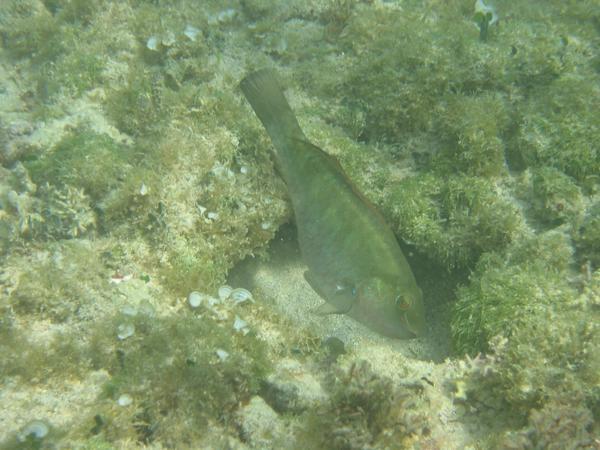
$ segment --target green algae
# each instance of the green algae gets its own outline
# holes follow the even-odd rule
[[[251,335],[236,334],[210,317],[197,317],[184,313],[178,316],[163,318],[141,313],[132,318],[120,313],[98,320],[88,331],[89,337],[84,343],[71,334],[58,334],[45,344],[36,343],[19,331],[3,328],[1,368],[6,375],[23,380],[42,380],[46,383],[65,377],[83,377],[89,370],[106,372],[108,376],[97,401],[89,410],[89,415],[80,418],[66,430],[61,432],[63,438],[73,442],[88,438],[133,441],[146,444],[154,441],[189,442],[201,438],[211,421],[228,421],[235,411],[238,404],[257,391],[270,366],[264,344]],[[135,334],[122,341],[117,339],[117,325],[128,319],[135,325]],[[124,393],[134,397],[135,408],[117,407],[117,398]],[[225,360],[215,354],[217,349],[226,351],[229,355]],[[93,428],[94,422],[101,422],[97,429]]]
[[[458,351],[474,354],[480,351],[488,351],[487,345],[493,337],[500,336],[508,337],[527,326],[534,317],[546,310],[560,308],[575,296],[575,291],[570,287],[565,275],[568,271],[572,256],[572,250],[564,235],[551,232],[528,240],[522,240],[510,247],[505,255],[498,253],[488,253],[479,260],[469,284],[459,288],[452,327],[455,343]],[[547,318],[538,319],[542,322]]]
[[[498,188],[488,181],[480,177],[452,176],[443,181],[431,175],[425,174],[405,179],[394,186],[386,200],[386,207],[391,209],[392,218],[397,225],[399,234],[432,259],[449,269],[462,268],[474,264],[483,252],[502,249],[519,235],[522,220],[516,208],[501,195]]]
[[[340,448],[387,448],[391,447],[408,448],[419,438],[427,435],[426,421],[416,410],[416,397],[409,387],[398,387],[386,379],[372,372],[366,360],[354,363],[345,371],[336,366],[325,383],[331,394],[329,401],[316,410],[307,412],[300,435],[300,443],[291,448],[312,448],[317,449]]]
[[[63,137],[56,145],[40,158],[26,163],[29,173],[36,184],[48,183],[61,186],[67,184],[81,188],[97,202],[110,192],[126,176],[129,169],[135,162],[135,154],[131,148],[117,142],[107,135],[98,133],[88,128],[82,127],[72,131]]]

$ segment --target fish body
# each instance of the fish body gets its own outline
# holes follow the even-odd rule
[[[383,335],[406,339],[422,335],[424,330],[424,310],[421,291],[393,233],[382,217],[347,177],[336,159],[309,142],[300,127],[272,71],[260,70],[245,77],[240,84],[242,91],[266,129],[275,147],[277,164],[288,189],[294,213],[302,257],[309,270],[304,275],[311,286],[327,303],[320,308],[324,313],[344,313]]]

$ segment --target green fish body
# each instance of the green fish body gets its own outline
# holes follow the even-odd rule
[[[421,291],[393,233],[382,217],[346,176],[337,160],[309,142],[300,127],[272,71],[261,70],[250,74],[242,80],[240,87],[270,136],[276,151],[277,165],[286,183],[294,212],[302,258],[308,267],[305,277],[311,286],[327,303],[320,308],[322,312],[346,314],[383,335],[404,339],[422,335],[424,330],[424,310]]]

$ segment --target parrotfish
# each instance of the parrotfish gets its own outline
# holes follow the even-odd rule
[[[275,149],[276,165],[286,184],[293,209],[302,259],[308,268],[303,276],[317,294],[326,301],[318,308],[321,313],[344,313],[373,330],[386,336],[405,339],[421,336],[425,328],[425,314],[421,291],[393,232],[375,208],[357,189],[335,158],[308,141],[288,103],[273,71],[265,69],[248,74],[240,83],[242,91],[269,135]]]

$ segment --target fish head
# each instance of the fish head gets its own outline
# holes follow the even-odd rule
[[[389,281],[375,277],[367,280],[360,286],[357,293],[358,297],[357,308],[353,308],[356,319],[378,332],[387,336],[402,339],[414,338],[424,334],[425,326],[425,311],[422,298],[422,291],[416,285],[408,290],[401,283]]]

